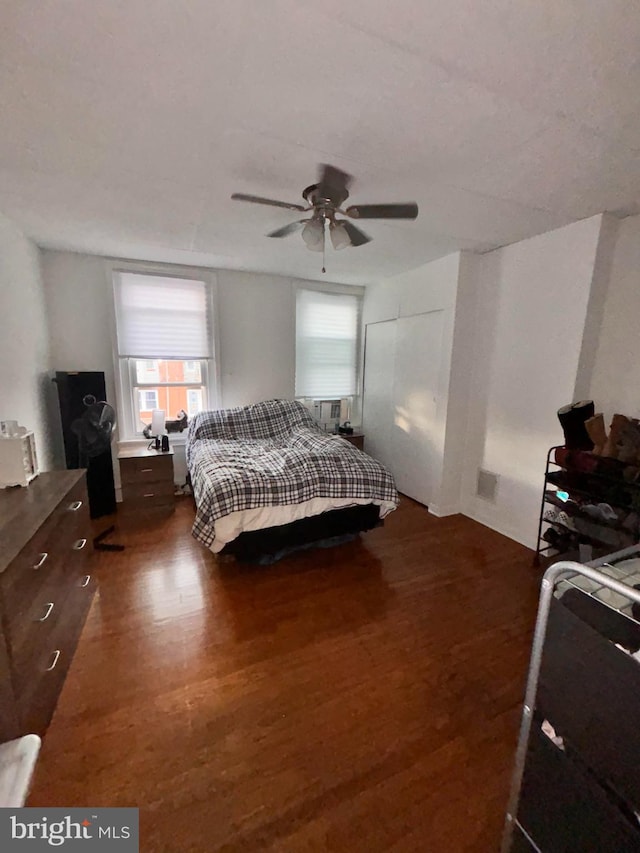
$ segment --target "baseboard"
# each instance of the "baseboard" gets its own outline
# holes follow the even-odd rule
[[[483,516],[483,514],[473,509],[465,508],[461,509],[462,514],[495,531],[508,538],[521,544],[530,550],[534,550],[531,545],[531,543],[511,529],[493,520]]]
[[[446,506],[441,507],[433,504],[429,504],[428,509],[429,513],[437,517],[445,517],[453,515],[460,514],[461,510],[459,506],[452,505]]]

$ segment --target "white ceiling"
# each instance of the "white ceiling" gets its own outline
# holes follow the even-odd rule
[[[265,0],[0,0],[0,208],[41,245],[107,255],[244,269],[320,278],[320,256],[306,250],[299,235],[273,241],[263,235],[297,217],[288,211],[230,201],[234,190],[299,202],[302,189],[316,179],[317,163],[329,162],[353,174],[352,202],[418,201],[421,210],[417,222],[362,223],[374,241],[363,247],[328,253],[326,279],[360,284],[405,270],[460,248],[487,250],[605,210],[635,211],[640,197],[640,5],[621,0]]]

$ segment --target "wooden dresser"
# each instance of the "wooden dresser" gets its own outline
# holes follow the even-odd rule
[[[121,477],[124,519],[151,519],[172,512],[175,508],[175,491],[173,465],[173,449],[165,452],[146,449],[135,448],[120,451],[118,456]]]
[[[0,741],[28,733],[42,734],[49,724],[77,644],[96,586],[89,569],[88,559],[92,551],[92,539],[84,470],[42,473],[26,487],[0,490],[0,615],[2,627],[0,638]]]
[[[342,434],[339,436],[352,444],[362,451],[364,450],[364,439],[365,437],[363,433],[354,432],[353,434]]]

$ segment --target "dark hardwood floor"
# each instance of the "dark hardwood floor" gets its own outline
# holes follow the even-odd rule
[[[307,551],[269,567],[248,567],[217,560],[189,536],[193,505],[185,498],[167,522],[138,531],[120,530],[116,538],[128,546],[123,553],[96,553],[94,565],[100,584],[52,724],[43,742],[29,806],[139,806],[142,851],[368,851],[424,851],[428,853],[490,852],[499,846],[539,585],[529,550],[460,515],[439,520],[407,498],[382,528],[337,549]]]

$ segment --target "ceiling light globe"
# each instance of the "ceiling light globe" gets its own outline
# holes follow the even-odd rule
[[[321,252],[324,246],[324,219],[312,219],[304,226],[302,233],[302,237],[306,245],[309,250]]]
[[[330,234],[332,245],[335,250],[341,250],[351,246],[352,244],[351,240],[343,223],[337,222],[332,222],[330,226]]]

